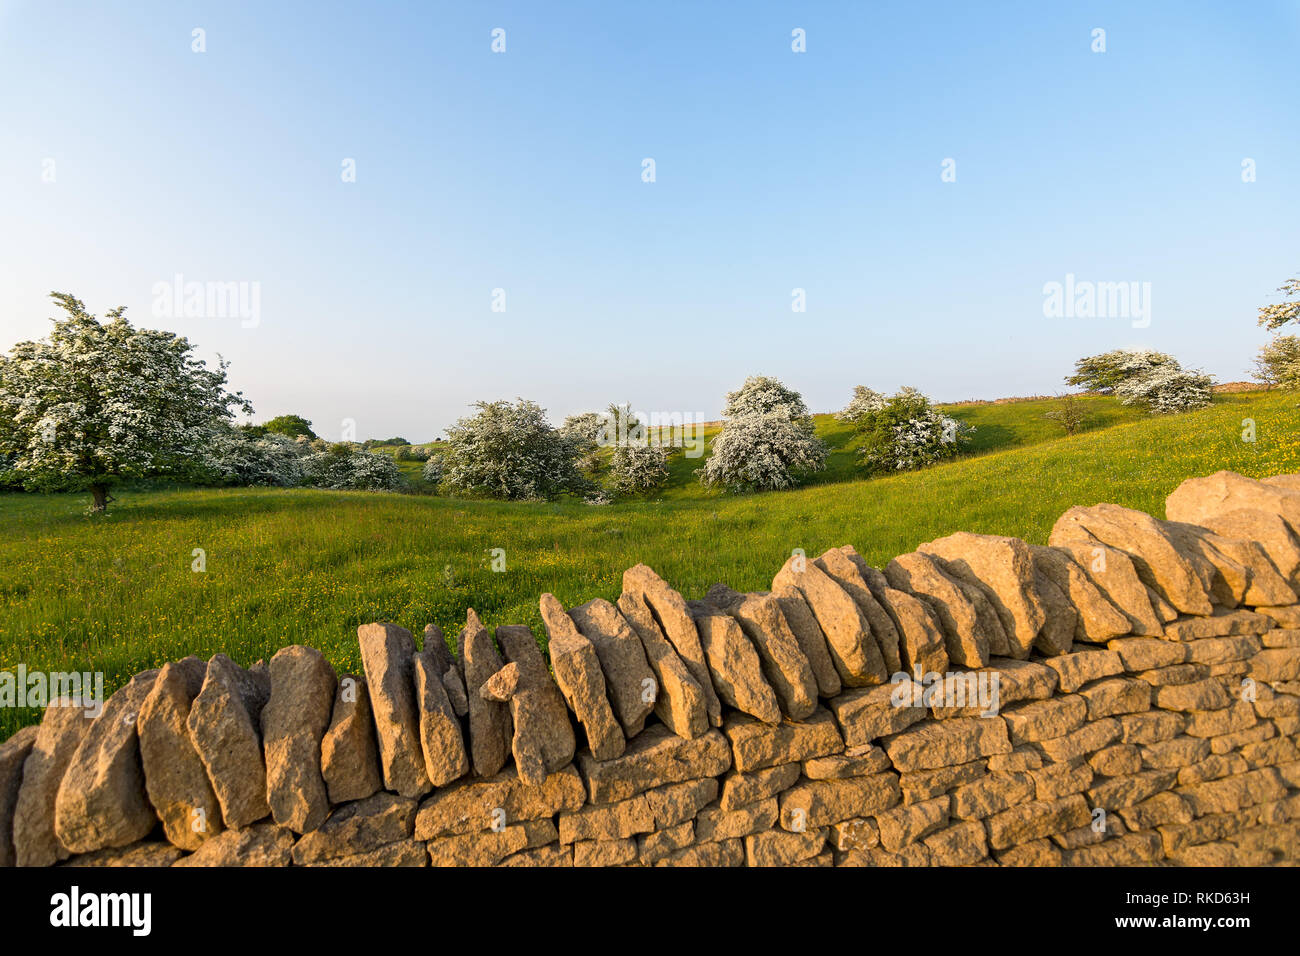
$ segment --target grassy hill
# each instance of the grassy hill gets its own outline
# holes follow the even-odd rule
[[[1055,519],[1070,505],[1112,501],[1163,516],[1163,498],[1184,478],[1226,468],[1254,476],[1300,470],[1300,414],[1294,393],[1221,394],[1211,408],[1180,416],[1153,418],[1103,398],[1088,399],[1090,429],[1069,439],[1043,417],[1051,401],[951,406],[948,411],[977,426],[973,454],[930,469],[870,480],[856,477],[850,432],[828,415],[818,417],[818,430],[833,448],[829,470],[802,489],[738,497],[704,489],[692,476],[703,460],[672,456],[673,480],[658,498],[597,507],[577,503],[516,504],[407,495],[261,489],[123,491],[106,518],[87,519],[83,496],[0,494],[0,670],[103,670],[109,691],[143,668],[192,653],[206,657],[220,649],[246,665],[296,641],[321,648],[341,671],[359,671],[354,628],[365,621],[393,620],[417,632],[431,621],[453,634],[471,605],[491,624],[528,623],[542,638],[536,596],[550,590],[568,605],[619,594],[621,571],[639,560],[651,565],[691,598],[719,580],[743,590],[763,589],[795,547],[813,556],[828,547],[852,542],[877,567],[924,541],[958,530],[1009,534],[1044,543]],[[0,738],[38,717],[37,711],[0,710]],[[492,548],[505,550],[506,572],[491,571]],[[191,571],[195,548],[206,551],[206,572]],[[1257,441],[1242,441],[1243,419],[1255,421]]]

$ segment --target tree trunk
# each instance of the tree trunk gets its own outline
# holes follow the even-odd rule
[[[106,510],[107,498],[107,486],[100,484],[91,484],[90,489],[92,496],[92,504],[91,511],[94,513],[102,513]]]

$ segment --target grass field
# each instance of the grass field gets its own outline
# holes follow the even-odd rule
[[[1070,505],[1112,501],[1163,515],[1163,498],[1184,478],[1226,468],[1254,476],[1300,470],[1300,413],[1294,393],[1220,394],[1213,407],[1181,416],[1152,418],[1104,398],[1088,398],[1089,430],[1068,439],[1043,416],[1051,401],[959,406],[948,410],[978,428],[971,455],[927,470],[865,481],[855,475],[850,432],[827,415],[818,417],[819,432],[834,447],[828,470],[802,489],[735,497],[704,490],[692,476],[704,459],[673,458],[671,485],[656,499],[595,507],[579,504],[512,504],[409,495],[261,489],[119,491],[107,517],[87,518],[85,496],[0,494],[0,669],[104,671],[108,691],[144,668],[192,653],[205,657],[222,650],[246,666],[295,641],[321,648],[340,670],[359,670],[354,628],[365,621],[393,620],[418,632],[431,620],[453,634],[472,605],[490,625],[523,622],[541,633],[536,597],[549,590],[570,606],[598,596],[614,599],[625,567],[643,560],[691,598],[720,580],[742,590],[764,588],[795,547],[813,556],[828,547],[851,542],[877,567],[926,540],[958,530],[1008,534],[1043,543],[1058,515]],[[39,716],[37,710],[0,710],[0,739]],[[505,549],[506,572],[491,571],[491,550]],[[191,571],[195,548],[206,551],[206,572]],[[1242,441],[1243,419],[1255,421],[1256,441]]]

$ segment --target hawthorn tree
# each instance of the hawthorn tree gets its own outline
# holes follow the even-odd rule
[[[1281,292],[1288,301],[1260,307],[1258,324],[1270,330],[1275,330],[1289,323],[1300,323],[1300,278],[1293,278],[1286,281],[1277,291]]]
[[[93,512],[104,512],[110,487],[126,478],[188,473],[201,459],[207,441],[217,428],[228,426],[236,410],[251,415],[252,407],[240,394],[227,391],[226,362],[212,369],[195,356],[189,340],[169,332],[134,328],[124,317],[125,306],[108,311],[103,323],[87,312],[82,302],[66,292],[50,294],[67,315],[54,320],[54,328],[45,340],[19,343],[0,359],[0,456],[8,457],[12,471],[28,490],[90,490]]]
[[[544,410],[533,402],[521,399],[516,403],[505,401],[475,403],[477,414],[460,420],[447,431],[448,440],[443,460],[443,485],[447,488],[471,496],[516,500],[551,500],[566,492],[582,494],[589,485],[576,468],[580,450],[571,437],[561,433],[547,421]]]
[[[720,434],[713,440],[710,456],[699,473],[701,483],[710,486],[721,486],[732,491],[771,490],[793,487],[806,474],[824,469],[828,447],[816,436],[813,420],[801,396],[773,377],[753,376],[746,379],[741,388],[728,394],[723,414],[726,421]]]

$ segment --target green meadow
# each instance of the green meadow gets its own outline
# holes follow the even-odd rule
[[[717,580],[742,590],[764,589],[794,548],[813,554],[850,542],[877,567],[926,540],[960,530],[1014,535],[1042,544],[1059,514],[1072,505],[1111,501],[1163,516],[1163,499],[1182,479],[1226,468],[1257,477],[1300,469],[1300,410],[1295,393],[1246,392],[1220,395],[1209,409],[1157,418],[1102,397],[1085,398],[1090,416],[1084,431],[1068,438],[1046,416],[1051,399],[949,407],[945,410],[977,427],[973,444],[961,458],[921,471],[868,479],[857,470],[852,432],[830,416],[817,416],[818,431],[832,448],[827,470],[795,490],[745,496],[707,491],[694,476],[704,459],[672,455],[670,484],[652,498],[605,505],[512,503],[448,499],[431,495],[263,489],[120,488],[107,516],[87,517],[85,495],[0,494],[0,671],[103,671],[108,692],[138,671],[190,654],[224,652],[245,666],[292,642],[320,647],[341,672],[359,671],[356,625],[375,620],[394,620],[418,634],[431,621],[452,636],[472,606],[488,624],[527,623],[542,640],[536,597],[549,590],[569,607],[595,597],[617,598],[624,567],[647,562],[688,597],[699,597]],[[39,717],[39,710],[0,709],[0,739]],[[411,479],[418,478],[420,462],[402,463]],[[1251,420],[1256,440],[1242,440]],[[505,571],[491,568],[503,552]]]

